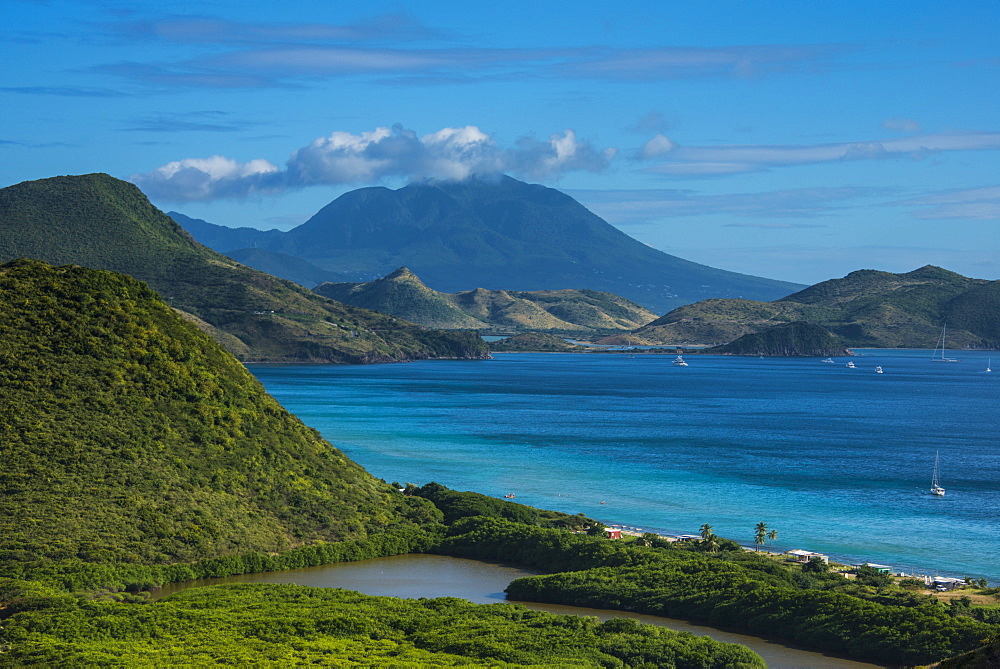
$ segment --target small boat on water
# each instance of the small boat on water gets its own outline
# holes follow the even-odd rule
[[[988,358],[988,363],[986,369],[983,371],[988,372],[992,372],[991,367],[991,358]]]
[[[934,468],[932,478],[932,482],[930,490],[931,494],[937,496],[945,496],[945,489],[940,486],[939,475],[939,452],[936,453]]]
[[[512,499],[515,498],[515,494],[513,493],[509,493],[504,495],[504,498],[508,499]]]
[[[875,369],[875,373],[880,374],[884,373],[882,367],[880,366],[876,366]]]
[[[835,361],[831,358],[827,357],[829,358],[824,359],[821,361],[822,363],[831,364],[835,364]]]
[[[688,364],[683,358],[680,354],[673,360],[672,364],[676,366],[688,366]]]
[[[849,361],[846,363],[846,367],[850,369],[855,369],[856,367],[853,361]]]
[[[955,358],[946,357],[946,324],[943,324],[941,335],[935,347],[931,360],[933,362],[959,362],[959,360]]]

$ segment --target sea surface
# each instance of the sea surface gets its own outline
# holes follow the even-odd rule
[[[275,398],[374,475],[390,482],[437,483],[499,497],[514,492],[516,502],[574,513],[651,532],[696,534],[705,522],[718,534],[752,546],[755,524],[763,521],[779,536],[763,548],[776,551],[798,548],[826,553],[839,562],[877,562],[907,573],[1000,579],[1000,371],[985,373],[990,352],[962,352],[957,363],[931,363],[929,351],[868,350],[853,358],[857,369],[846,368],[847,357],[828,365],[817,358],[757,358],[691,355],[688,368],[673,366],[671,355],[504,353],[489,361],[439,361],[363,366],[305,365],[253,365],[249,367]],[[935,457],[939,451],[943,498],[928,494]]]

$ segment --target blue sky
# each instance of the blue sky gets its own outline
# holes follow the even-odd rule
[[[1000,2],[654,2],[354,3],[287,0],[282,3],[204,2],[6,1],[0,11],[6,29],[0,37],[0,186],[62,174],[102,172],[137,183],[160,207],[226,225],[286,229],[302,222],[335,197],[354,188],[497,171],[566,191],[625,232],[657,249],[721,268],[809,284],[865,268],[902,272],[933,263],[976,278],[1000,279]]]

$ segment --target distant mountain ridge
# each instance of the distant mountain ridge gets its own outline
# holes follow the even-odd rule
[[[945,323],[951,347],[994,348],[1000,345],[1000,282],[969,278],[935,266],[926,266],[908,273],[898,274],[873,270],[859,270],[842,278],[825,281],[773,302],[724,299],[707,300],[675,309],[635,332],[642,340],[658,343],[727,343],[745,335],[762,332],[773,326],[802,322],[819,325],[838,336],[843,344],[850,347],[901,348],[933,348]]]
[[[303,287],[240,264],[200,244],[173,220],[153,206],[136,186],[101,173],[30,181],[0,189],[0,263],[19,258],[33,258],[60,265],[71,264],[121,272],[147,282],[173,306],[245,361],[377,362],[448,357],[480,358],[488,355],[484,342],[475,334],[434,332],[406,322],[325,299]]]
[[[188,231],[223,254],[251,246],[299,257],[320,268],[370,280],[405,265],[436,291],[457,292],[478,288],[527,291],[566,289],[588,289],[616,293],[661,314],[673,307],[711,297],[739,297],[763,300],[776,299],[799,289],[801,285],[730,272],[687,261],[652,248],[626,235],[560,191],[502,176],[495,179],[472,178],[462,182],[423,182],[395,190],[379,187],[357,189],[340,196],[300,226],[281,234],[269,231],[255,235],[244,228],[237,230],[200,225]]]
[[[632,330],[655,319],[656,315],[637,304],[613,294],[586,290],[518,291],[478,289],[456,293],[444,293],[430,289],[412,272],[404,267],[378,280],[364,283],[324,283],[313,290],[321,295],[349,304],[393,315],[430,327],[445,329],[477,329],[499,332],[542,331],[583,334],[613,330]]]

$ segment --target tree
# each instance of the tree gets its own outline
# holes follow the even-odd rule
[[[769,542],[776,540],[778,536],[778,532],[776,529],[772,529],[767,532],[767,538]]]
[[[711,525],[706,523],[701,526],[700,531],[701,536],[703,540],[707,541],[710,537],[714,536]]]
[[[591,536],[606,536],[605,530],[607,527],[606,525],[600,522],[596,522],[587,529],[587,534]]]
[[[765,543],[767,535],[767,526],[765,522],[761,521],[755,527],[755,540],[756,550],[759,551],[759,547]]]
[[[811,556],[808,561],[802,565],[802,570],[806,572],[821,573],[827,573],[830,565],[821,558],[816,556]]]

